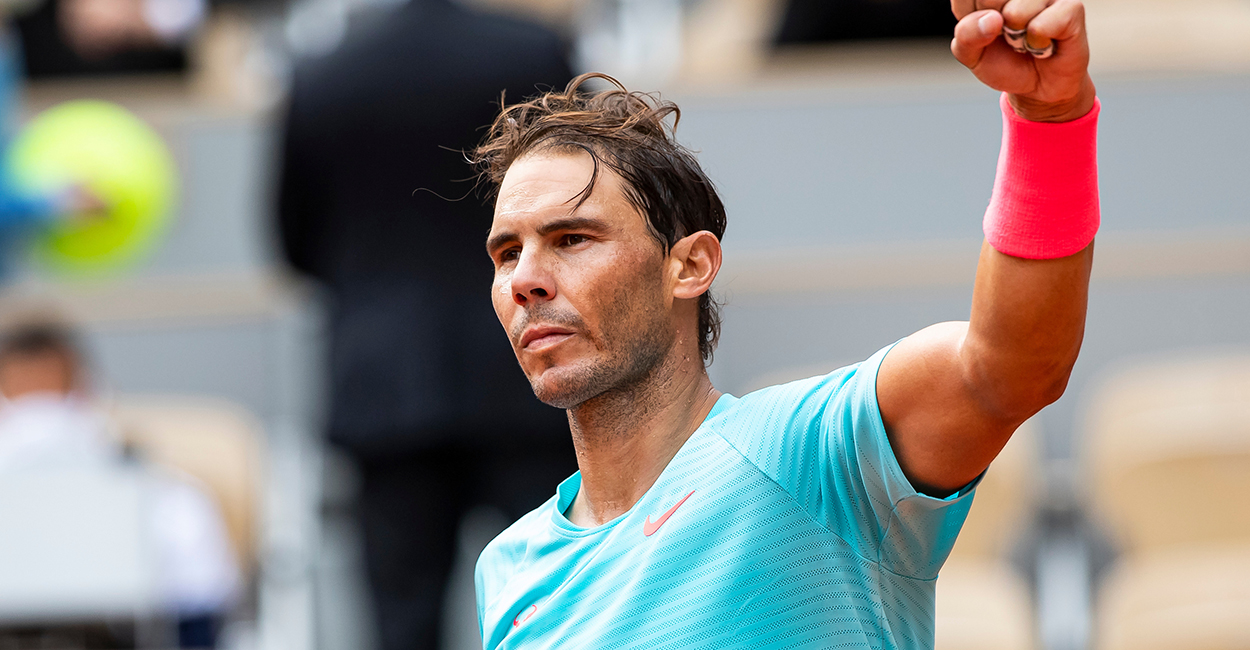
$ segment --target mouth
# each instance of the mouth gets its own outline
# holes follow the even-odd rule
[[[520,348],[529,351],[539,351],[555,345],[573,336],[575,332],[566,328],[550,326],[531,326],[524,331],[520,341]]]

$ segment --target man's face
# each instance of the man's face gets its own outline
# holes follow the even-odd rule
[[[671,284],[662,247],[650,233],[642,215],[625,199],[620,178],[601,163],[598,180],[590,198],[574,211],[578,196],[591,178],[594,163],[588,154],[538,153],[522,157],[511,166],[501,185],[487,247],[494,264],[493,303],[520,363],[539,399],[555,407],[570,408],[613,389],[625,388],[645,380],[666,355],[675,338]]]
[[[74,389],[75,379],[75,362],[68,355],[54,351],[45,351],[32,353],[11,353],[0,360],[0,394],[11,400],[33,393],[47,393],[67,395]]]

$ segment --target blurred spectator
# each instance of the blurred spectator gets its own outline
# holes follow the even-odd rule
[[[777,42],[781,45],[852,40],[951,36],[956,22],[950,10],[950,3],[930,0],[788,0]]]
[[[186,46],[202,25],[213,6],[246,3],[254,0],[17,0],[36,3],[36,8],[16,21],[21,32],[26,74],[32,78],[107,75],[149,72],[181,72],[188,66]]]
[[[563,87],[571,77],[560,38],[535,25],[479,13],[446,0],[414,0],[379,19],[355,26],[335,52],[297,64],[286,123],[279,215],[282,245],[292,266],[320,280],[330,293],[330,439],[353,456],[363,476],[359,507],[370,583],[384,650],[437,647],[446,582],[455,556],[458,525],[467,509],[489,503],[514,518],[541,504],[576,467],[564,413],[537,402],[499,326],[489,296],[493,270],[483,246],[493,213],[465,179],[473,175],[461,152],[473,146],[495,114],[503,91],[513,100],[536,92],[536,84]]]
[[[102,58],[124,50],[153,48],[159,45],[170,45],[180,43],[191,30],[198,26],[205,14],[205,0],[60,0],[58,17],[66,40],[75,50],[88,59]]]
[[[51,324],[35,324],[18,327],[0,341],[0,473],[98,466],[126,462],[122,445],[109,418],[92,406],[84,379],[82,354],[68,330]],[[188,477],[168,470],[152,468],[155,489],[149,529],[159,554],[159,585],[166,607],[178,618],[181,647],[213,647],[220,624],[238,597],[240,577],[218,509],[212,499]]]
[[[43,0],[34,9],[16,21],[20,33],[25,73],[32,79],[52,77],[106,75],[141,72],[180,72],[186,68],[187,60],[182,38],[199,23],[187,25],[187,31],[176,35],[167,31],[164,35],[148,26],[146,21],[143,0]],[[151,0],[154,6],[163,0]]]

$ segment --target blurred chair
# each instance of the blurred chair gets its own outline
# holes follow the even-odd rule
[[[143,473],[132,467],[97,467],[71,470],[29,471],[0,475],[0,626],[91,621],[128,620],[139,622],[154,617],[157,603],[155,566],[144,514],[145,483]]]
[[[217,500],[245,579],[251,575],[256,565],[259,501],[263,455],[261,423],[242,406],[223,400],[195,396],[118,396],[112,408],[124,440],[146,459],[180,470],[200,481]]]
[[[937,585],[936,622],[936,650],[1031,650],[1036,647],[1033,608],[1028,582],[1008,560],[1012,547],[1032,522],[1039,481],[1036,426],[1030,421],[1020,427],[988,470],[977,490],[969,515],[948,560],[941,571]]]
[[[1250,353],[1147,364],[1111,377],[1093,399],[1088,431],[1087,473],[1097,516],[1110,528],[1123,555],[1108,573],[1099,593],[1095,638],[1099,650],[1230,650],[1250,648],[1250,509],[1241,501],[1250,491]]]

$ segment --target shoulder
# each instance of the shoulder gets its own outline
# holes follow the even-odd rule
[[[788,491],[810,511],[816,514],[828,493],[826,481],[834,477],[848,477],[856,472],[856,450],[863,444],[885,438],[875,393],[876,369],[888,348],[863,362],[843,367],[826,374],[772,386],[755,391],[735,401],[708,421],[708,428],[735,448],[745,459]]]
[[[780,425],[798,418],[818,416],[831,401],[848,390],[854,390],[863,363],[840,368],[829,373],[770,386],[753,391],[736,400],[719,415],[724,425],[739,421],[766,421]]]
[[[871,410],[877,408],[876,391],[876,379],[881,363],[894,345],[892,344],[878,351],[864,361],[841,367],[829,373],[770,386],[751,392],[735,402],[732,409],[742,416],[765,415],[775,418],[790,416],[814,415],[825,410],[832,403],[839,402],[848,405],[857,404]]]

